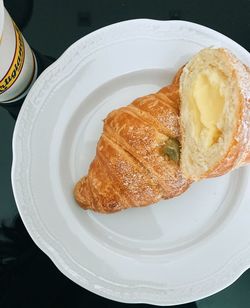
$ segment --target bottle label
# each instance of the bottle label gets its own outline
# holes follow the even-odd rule
[[[15,32],[16,45],[13,60],[7,72],[4,77],[0,80],[0,94],[4,93],[7,90],[11,88],[11,87],[15,82],[19,76],[22,70],[24,62],[25,56],[25,50],[24,41],[22,35],[20,31],[17,27],[13,21],[13,25]]]
[[[0,20],[0,24],[3,24],[0,42],[0,103],[10,103],[19,99],[24,96],[32,85],[36,78],[37,69],[36,66],[36,59],[31,49],[24,38],[22,34],[9,15],[5,8],[2,5],[0,17],[4,20]]]

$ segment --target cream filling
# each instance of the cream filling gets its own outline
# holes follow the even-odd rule
[[[221,118],[223,113],[225,102],[225,98],[224,91],[226,79],[222,72],[217,69],[213,68],[209,68],[199,73],[194,81],[190,90],[189,101],[189,109],[192,116],[193,125],[192,126],[192,136],[195,140],[197,144],[201,144],[206,149],[216,143],[221,135],[221,130],[218,126],[219,121]]]

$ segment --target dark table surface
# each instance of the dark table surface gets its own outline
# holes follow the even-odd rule
[[[5,0],[5,4],[13,18],[19,26],[31,46],[42,53],[58,58],[67,47],[83,36],[103,26],[119,21],[136,18],[149,18],[165,20],[170,19],[182,19],[198,23],[212,28],[228,36],[250,51],[250,0],[226,1],[212,0],[208,1],[162,0],[63,0]],[[0,190],[1,194],[0,215],[1,228],[0,235],[0,308],[19,307],[83,307],[88,304],[109,307],[131,307],[136,306],[117,303],[104,299],[83,289],[62,275],[46,255],[37,248],[27,233],[19,217],[11,189],[10,174],[12,157],[11,142],[15,122],[7,112],[0,108],[0,142],[1,146],[0,157],[1,170],[0,175]],[[208,298],[199,301],[195,304],[200,308],[245,308],[250,307],[250,271],[246,271],[232,286]],[[139,307],[149,307],[149,305],[135,305]],[[185,308],[194,307],[194,305],[186,305]]]

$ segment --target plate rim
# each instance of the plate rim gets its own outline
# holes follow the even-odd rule
[[[206,282],[210,289],[203,288],[199,288],[199,294],[195,293],[194,286],[188,287],[189,292],[185,292],[181,297],[180,295],[174,300],[169,299],[170,293],[165,290],[159,290],[161,293],[160,298],[157,294],[155,287],[152,293],[152,288],[141,286],[136,289],[136,292],[130,292],[128,285],[126,290],[122,290],[120,285],[120,291],[114,291],[113,286],[109,288],[101,285],[100,280],[96,278],[94,273],[90,273],[92,278],[96,279],[96,284],[85,278],[81,280],[70,268],[69,264],[70,256],[65,252],[64,258],[55,248],[56,244],[54,247],[48,242],[54,239],[48,239],[49,234],[45,235],[46,230],[43,230],[42,221],[40,227],[34,228],[32,224],[32,206],[28,214],[22,206],[22,202],[18,190],[18,184],[16,181],[16,175],[18,172],[18,145],[20,141],[18,134],[23,121],[25,120],[25,109],[34,94],[38,84],[46,81],[51,72],[61,64],[66,56],[82,42],[92,38],[98,33],[109,30],[122,24],[145,23],[153,24],[164,23],[189,26],[202,31],[209,32],[227,40],[236,45],[249,55],[248,51],[233,40],[218,32],[205,26],[188,21],[176,20],[158,20],[141,18],[128,20],[112,24],[99,29],[81,38],[74,43],[49,67],[40,75],[26,98],[16,123],[13,135],[12,145],[13,157],[11,172],[11,179],[14,197],[16,202],[19,213],[26,228],[32,239],[41,250],[44,251],[62,273],[76,283],[88,290],[103,297],[125,303],[144,303],[158,305],[174,305],[187,303],[191,301],[198,300],[213,294],[223,289],[231,284],[240,277],[243,272],[249,268],[250,262],[250,247],[247,247],[247,251],[242,251],[239,253],[224,266],[223,270],[214,275],[213,284]],[[147,290],[151,288],[151,293]]]

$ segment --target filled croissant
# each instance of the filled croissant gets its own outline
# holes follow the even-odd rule
[[[190,183],[183,175],[180,169],[180,131],[178,115],[179,111],[179,82],[180,70],[177,74],[172,84],[163,88],[159,92],[138,98],[129,105],[111,112],[104,121],[103,132],[97,144],[96,155],[89,168],[88,174],[77,183],[74,190],[75,199],[82,208],[104,213],[109,213],[132,207],[139,207],[149,205],[157,202],[161,199],[171,198],[180,194],[188,188]]]
[[[222,175],[243,165],[250,163],[250,70],[226,49],[218,48],[205,48],[197,54],[182,68],[178,72],[172,84],[163,88],[159,92],[136,99],[132,104],[111,112],[105,120],[103,132],[97,146],[96,156],[89,169],[88,175],[78,182],[75,188],[75,199],[83,208],[108,213],[131,207],[145,206],[157,202],[162,198],[166,199],[179,195],[187,189],[191,182],[206,178]]]

